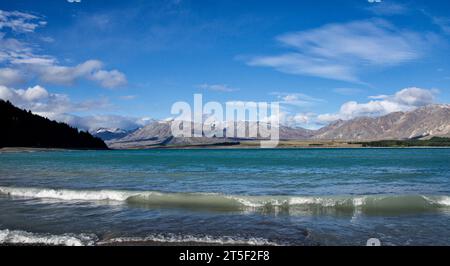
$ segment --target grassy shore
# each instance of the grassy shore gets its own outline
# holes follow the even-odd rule
[[[426,140],[418,140],[414,139],[410,140],[386,140],[364,141],[331,140],[280,140],[278,145],[276,148],[282,149],[297,148],[416,148],[418,147],[423,148],[450,147],[450,138],[433,137],[433,138]],[[163,145],[137,146],[129,149],[132,150],[159,149],[255,149],[260,148],[261,142],[260,140],[242,140],[231,143],[199,144],[193,145]],[[0,148],[0,153],[23,152],[54,151],[63,151],[68,149],[46,148],[9,147],[5,148]]]

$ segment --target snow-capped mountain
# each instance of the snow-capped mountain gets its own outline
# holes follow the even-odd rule
[[[103,140],[109,140],[122,138],[132,133],[137,130],[137,128],[135,129],[129,130],[117,128],[99,128],[99,129],[92,131],[91,134]]]

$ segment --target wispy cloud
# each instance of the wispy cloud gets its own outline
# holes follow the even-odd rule
[[[405,4],[392,1],[378,1],[376,2],[372,2],[368,8],[366,9],[368,10],[379,16],[385,16],[402,15],[408,13],[411,9],[406,5]]]
[[[280,44],[294,51],[272,56],[255,56],[246,61],[248,65],[255,66],[272,67],[279,71],[292,74],[313,76],[317,77],[352,82],[361,82],[359,75],[364,70],[371,66],[382,67],[389,67],[401,64],[420,58],[423,54],[425,48],[433,39],[434,35],[415,32],[399,29],[385,20],[376,19],[339,24],[329,24],[319,28],[300,32],[287,33],[276,38]]]
[[[40,17],[32,14],[15,11],[8,11],[0,10],[0,30],[6,28],[10,28],[12,31],[24,33],[29,32],[33,32],[37,27],[43,26],[48,23]]]
[[[446,17],[432,17],[432,20],[435,25],[439,26],[442,31],[446,34],[450,35],[450,18]]]
[[[301,93],[276,92],[272,92],[271,95],[275,95],[277,97],[277,101],[281,104],[289,105],[298,107],[302,107],[309,106],[319,103],[324,102],[324,100],[322,99],[315,98],[305,94]]]
[[[222,92],[231,92],[238,91],[239,89],[231,87],[225,84],[211,84],[205,83],[197,86],[198,88],[211,91]]]
[[[132,100],[136,98],[138,96],[134,95],[125,95],[118,97],[123,100]]]

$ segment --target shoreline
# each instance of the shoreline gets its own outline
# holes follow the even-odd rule
[[[47,148],[27,147],[3,147],[1,148],[0,149],[0,154],[3,153],[8,153],[27,152],[31,153],[36,152],[44,152],[61,151],[59,152],[66,151],[102,151],[113,150],[111,149],[80,149],[60,148]]]
[[[203,145],[194,145],[190,146],[166,146],[134,148],[124,149],[93,150],[85,149],[87,150],[73,149],[51,148],[38,148],[14,147],[0,148],[0,154],[5,153],[22,153],[45,152],[59,152],[82,151],[134,151],[157,150],[240,150],[293,150],[300,149],[309,150],[332,149],[450,149],[450,146],[421,146],[399,147],[375,147],[353,146],[284,146],[280,146],[273,148],[261,148],[257,146],[238,145],[234,146],[221,146],[213,145],[215,146]]]

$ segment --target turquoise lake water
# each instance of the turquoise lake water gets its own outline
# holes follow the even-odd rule
[[[189,150],[103,151],[63,151],[0,153],[0,243],[41,243],[79,245],[91,245],[104,243],[142,241],[222,243],[238,244],[311,245],[365,245],[368,238],[378,238],[383,245],[450,245],[450,149],[286,149],[264,150],[244,149]]]

